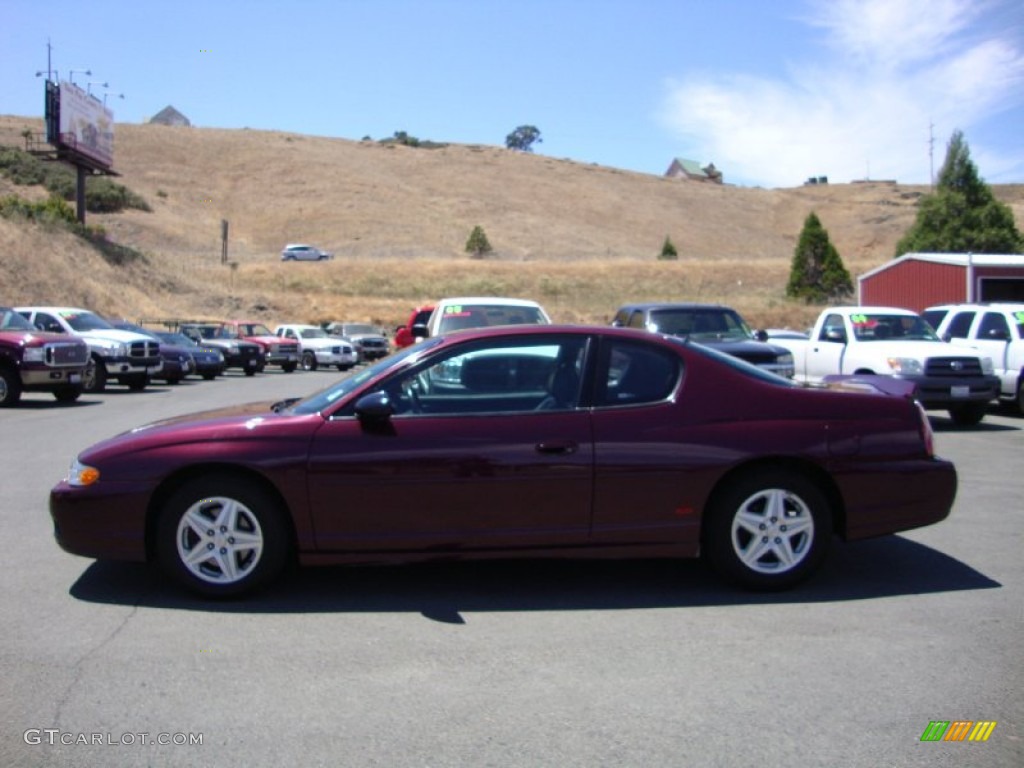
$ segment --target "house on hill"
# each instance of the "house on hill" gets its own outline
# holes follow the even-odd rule
[[[172,106],[169,105],[147,121],[152,124],[158,124],[174,126],[183,126],[190,127],[191,123],[188,118],[177,110]]]
[[[667,177],[722,184],[723,180],[722,173],[711,163],[703,167],[695,161],[682,158],[675,158],[664,175]]]

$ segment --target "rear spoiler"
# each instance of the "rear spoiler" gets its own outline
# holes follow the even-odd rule
[[[914,399],[917,387],[916,383],[888,375],[866,374],[856,374],[852,375],[830,375],[823,378],[822,383],[830,388],[852,391],[872,391],[882,394],[910,399]]]

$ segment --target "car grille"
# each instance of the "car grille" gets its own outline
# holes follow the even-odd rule
[[[268,345],[268,352],[273,355],[288,354],[298,354],[298,345],[295,343],[280,343],[278,344],[272,344]]]
[[[929,358],[926,362],[926,375],[939,377],[946,376],[981,376],[982,372],[979,359],[970,357],[941,357],[937,358]]]
[[[364,348],[375,349],[382,349],[386,347],[386,341],[377,339],[364,339],[359,342]]]
[[[139,341],[137,342],[132,342],[129,347],[129,356],[133,358],[149,358],[159,356],[159,344],[155,341]]]
[[[55,343],[45,345],[45,363],[50,366],[63,366],[84,365],[88,359],[88,347],[80,344]]]

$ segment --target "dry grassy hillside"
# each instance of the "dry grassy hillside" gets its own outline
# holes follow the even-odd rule
[[[536,298],[560,321],[605,321],[620,302],[643,299],[687,299],[730,302],[757,325],[803,325],[817,310],[785,301],[784,288],[796,239],[807,214],[815,210],[854,276],[886,262],[915,215],[915,202],[928,188],[875,183],[770,190],[702,185],[491,147],[459,145],[434,150],[271,132],[118,125],[114,161],[122,182],[146,198],[154,211],[90,216],[89,223],[104,225],[111,238],[146,252],[148,263],[118,272],[71,236],[0,219],[0,302],[73,303],[131,317],[160,315],[253,316],[271,323],[285,320],[369,319],[389,327],[402,320],[411,306],[445,295],[492,293]],[[279,251],[286,242],[310,242],[337,254],[330,263],[280,263]],[[41,120],[0,116],[0,144],[21,146],[23,129],[42,130]],[[477,223],[483,227],[496,251],[484,260],[470,260],[462,248]],[[995,191],[1024,221],[1024,186],[995,187]],[[220,265],[220,219],[230,220],[230,267]],[[677,263],[655,260],[667,234],[681,253]],[[0,195],[11,190],[0,181]]]

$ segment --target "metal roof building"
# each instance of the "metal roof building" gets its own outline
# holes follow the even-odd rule
[[[1024,255],[959,254],[947,253],[908,253],[858,277],[858,301],[862,305],[903,307],[918,312],[934,304],[992,301],[1007,301],[1024,302]]]

